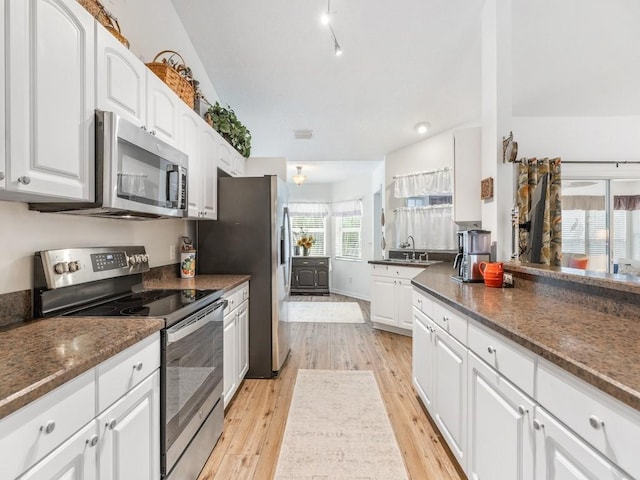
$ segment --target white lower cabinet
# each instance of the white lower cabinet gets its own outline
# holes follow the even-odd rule
[[[248,355],[249,333],[249,282],[245,283],[225,293],[224,297],[228,302],[224,312],[223,351],[224,358],[223,362],[224,406],[227,407],[236,393],[246,374],[249,366]]]
[[[98,417],[99,435],[99,480],[118,479],[128,479],[151,480],[160,478],[160,462],[159,453],[160,447],[159,420],[159,371],[155,372]]]
[[[633,480],[631,476],[624,473],[597,452],[576,435],[556,420],[541,407],[536,407],[535,411],[536,441],[536,480],[618,480],[622,479]],[[637,452],[638,445],[637,440],[628,439],[635,447]]]
[[[372,289],[371,316],[374,327],[393,331],[399,333],[409,334],[413,328],[413,315],[412,310],[413,288],[410,280],[423,270],[419,268],[373,264],[372,269]]]
[[[160,340],[156,333],[59,387],[37,400],[0,420],[0,479],[68,480],[115,479],[158,480],[160,476],[160,435],[159,390]]]
[[[475,480],[485,479],[498,480],[534,480],[534,435],[533,422],[534,402],[520,391],[496,371],[470,351],[468,357],[469,387],[468,450],[470,454],[468,460],[468,477]]]
[[[433,323],[435,330],[434,334],[433,359],[434,387],[434,419],[456,458],[466,472],[467,437],[467,348]]]
[[[415,289],[413,304],[413,384],[451,450],[471,480],[615,480],[640,478],[640,413],[512,341],[439,302],[419,289]]]
[[[53,479],[76,480],[85,480],[97,478],[96,473],[97,456],[96,452],[98,439],[96,422],[91,422],[56,449],[43,460],[20,477],[20,480],[48,480]]]

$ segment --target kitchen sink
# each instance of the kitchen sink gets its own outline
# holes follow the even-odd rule
[[[396,264],[401,265],[412,264],[424,266],[429,266],[435,264],[442,263],[442,261],[436,260],[429,260],[407,259],[403,259],[396,258],[392,259],[385,259],[381,261],[391,264]]]

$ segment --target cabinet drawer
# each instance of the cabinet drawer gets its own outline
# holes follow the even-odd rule
[[[249,285],[247,281],[241,285],[230,290],[224,293],[223,298],[227,300],[228,303],[224,311],[224,315],[227,315],[234,310],[245,300],[249,297]]]
[[[535,355],[519,346],[502,336],[478,325],[474,322],[470,322],[469,329],[468,346],[474,353],[511,381],[526,393],[533,397],[534,391],[535,359]]]
[[[0,423],[0,479],[12,479],[24,472],[89,422],[95,417],[95,371],[91,369],[23,408],[4,418]]]
[[[159,334],[154,334],[121,352],[98,366],[98,414],[104,410],[160,367],[160,345]]]
[[[372,274],[374,275],[390,277],[396,278],[400,278],[411,279],[423,271],[423,268],[401,266],[395,265],[388,265],[372,264]]]
[[[640,413],[558,367],[544,360],[540,360],[538,370],[538,402],[590,444],[635,478],[640,478],[640,457],[637,452],[640,441]]]
[[[464,345],[467,346],[467,319],[445,307],[439,303],[432,301],[432,313],[431,317],[434,322],[444,330],[454,337]]]
[[[433,317],[433,306],[434,302],[430,299],[418,291],[414,287],[413,296],[413,306],[418,310],[424,314],[431,318]]]

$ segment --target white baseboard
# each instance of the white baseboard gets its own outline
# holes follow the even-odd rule
[[[332,294],[333,293],[351,297],[362,300],[367,301],[371,301],[371,299],[369,298],[356,293],[342,290],[338,289],[331,288],[330,290]]]

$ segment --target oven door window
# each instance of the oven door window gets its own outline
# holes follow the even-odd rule
[[[164,207],[171,206],[170,199],[176,197],[177,182],[173,170],[173,165],[163,158],[152,153],[121,138],[118,138],[117,157],[117,197],[154,206]]]
[[[205,409],[203,420],[218,399],[214,395],[223,378],[223,345],[222,341],[223,335],[222,308],[209,309],[204,313],[194,315],[167,330],[165,338],[166,343],[165,350],[166,362],[164,419],[166,428],[165,435],[165,446],[168,451],[178,439],[182,440],[181,435],[186,430],[194,428],[193,421],[201,417],[200,413]]]

